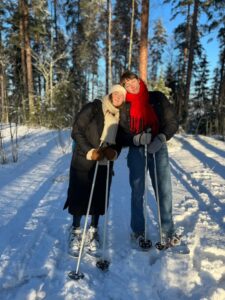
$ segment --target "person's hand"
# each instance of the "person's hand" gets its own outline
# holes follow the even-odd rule
[[[101,148],[97,149],[93,149],[91,157],[91,160],[98,161],[103,160],[104,158],[104,154],[103,149],[99,149]]]
[[[117,157],[117,151],[114,149],[110,147],[107,147],[103,149],[104,157],[105,155],[106,159],[112,161],[116,159]]]
[[[88,152],[86,156],[87,159],[90,160],[99,161],[104,159],[104,156],[103,149],[99,148],[97,149],[92,149],[89,151]]]
[[[133,137],[133,142],[135,146],[146,145],[150,144],[152,136],[153,135],[149,132],[142,132],[138,134]]]
[[[166,141],[166,137],[165,135],[161,133],[162,134],[158,134],[148,146],[147,152],[152,154],[157,152],[158,151],[159,151],[162,146]]]

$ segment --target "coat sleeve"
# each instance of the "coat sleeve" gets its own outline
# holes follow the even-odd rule
[[[133,139],[133,138],[135,134],[131,133],[130,128],[130,105],[127,103],[125,103],[121,109],[120,114],[120,119],[117,136],[116,141],[119,146],[124,147],[134,146]]]
[[[120,147],[125,147],[134,146],[133,140],[134,134],[131,133],[126,130],[121,126],[119,126],[117,135],[116,142]]]
[[[160,114],[160,133],[166,134],[165,135],[167,140],[171,139],[173,136],[177,131],[179,126],[177,117],[174,109],[172,104],[171,104],[163,93],[159,92],[155,92],[157,97],[160,104],[160,110],[158,114],[159,116]]]
[[[71,135],[72,139],[76,141],[82,151],[82,152],[87,153],[90,149],[94,148],[93,147],[88,140],[85,133],[94,113],[94,104],[92,103],[88,103],[80,111],[75,119],[73,126]]]

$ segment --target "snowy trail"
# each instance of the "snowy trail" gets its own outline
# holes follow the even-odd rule
[[[224,142],[209,138],[176,135],[169,143],[174,196],[174,218],[177,226],[183,228],[184,236],[191,250],[189,255],[175,254],[169,251],[158,254],[155,249],[146,254],[137,250],[132,245],[129,238],[130,204],[130,191],[126,161],[127,150],[123,150],[115,166],[115,174],[111,188],[108,224],[108,256],[111,262],[109,272],[103,273],[95,267],[96,259],[86,255],[82,258],[81,269],[85,275],[84,279],[77,282],[68,279],[67,274],[77,266],[75,260],[67,254],[67,241],[71,218],[62,208],[66,197],[71,153],[63,154],[58,147],[54,132],[35,130],[21,141],[20,147],[22,151],[19,163],[0,166],[0,206],[2,214],[0,222],[0,234],[1,238],[0,249],[0,291],[1,299],[15,300],[28,299],[69,299],[123,300],[127,299],[136,300],[186,299],[225,300],[225,218],[224,214],[225,194],[224,182],[225,174],[225,159]],[[149,181],[148,231],[154,244],[158,240],[158,236],[156,206],[151,186]],[[103,225],[104,218],[101,218],[99,225]]]

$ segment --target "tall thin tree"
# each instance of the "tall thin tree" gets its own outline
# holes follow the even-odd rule
[[[129,46],[128,63],[128,69],[132,68],[131,67],[132,57],[133,39],[134,25],[134,21],[135,5],[135,0],[132,0],[132,11],[131,20],[130,37]]]
[[[149,14],[149,0],[142,0],[142,4],[141,21],[141,27],[140,46],[139,65],[139,72],[140,78],[146,82],[147,82],[147,75],[148,55],[148,34]]]
[[[30,42],[29,25],[29,11],[28,2],[25,0],[21,0],[22,2],[22,11],[23,25],[24,43],[26,67],[27,83],[27,90],[29,106],[29,117],[32,122],[33,122],[35,109],[34,108],[34,98],[33,79],[33,75],[32,58]]]
[[[219,84],[218,107],[218,121],[219,133],[223,135],[225,139],[225,27],[220,29],[218,36],[220,43],[220,69]]]
[[[112,7],[111,0],[107,0],[107,29],[106,54],[106,95],[108,92],[109,88],[112,84],[112,52],[111,37],[112,23],[111,25],[112,19]]]
[[[184,123],[185,127],[187,127],[188,109],[188,104],[190,91],[192,75],[193,65],[194,59],[194,55],[195,47],[197,39],[197,25],[199,13],[199,8],[200,2],[199,0],[195,0],[194,3],[194,8],[192,20],[191,31],[190,42],[189,47],[189,51],[188,64],[187,71],[186,88],[185,93],[184,112]]]

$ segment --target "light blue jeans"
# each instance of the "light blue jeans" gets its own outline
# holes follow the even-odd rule
[[[134,146],[129,148],[127,164],[130,172],[129,177],[131,189],[131,229],[136,233],[144,233],[144,227],[143,198],[144,194],[145,182],[145,161],[144,146],[136,147]],[[164,144],[159,151],[155,153],[158,186],[160,209],[161,216],[162,232],[167,235],[171,235],[174,231],[174,227],[172,215],[172,191],[171,176],[168,153],[167,146],[168,145]],[[148,168],[154,190],[155,190],[154,161],[153,154],[148,153]]]

